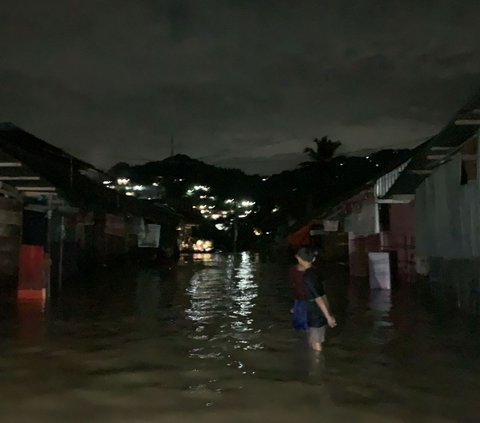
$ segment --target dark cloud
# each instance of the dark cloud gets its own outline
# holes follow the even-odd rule
[[[175,135],[177,151],[221,164],[238,165],[249,171],[279,170],[285,166],[293,166],[303,148],[314,138],[326,134],[343,141],[345,151],[386,146],[408,146],[435,132],[480,84],[480,36],[477,18],[480,14],[480,3],[473,0],[457,1],[389,2],[369,0],[363,2],[303,0],[296,2],[280,0],[271,1],[204,0],[200,1],[116,0],[81,1],[77,0],[15,1],[5,0],[0,5],[2,59],[0,63],[0,120],[12,121],[43,138],[104,167],[120,160],[139,161],[164,158],[168,153],[170,136]]]

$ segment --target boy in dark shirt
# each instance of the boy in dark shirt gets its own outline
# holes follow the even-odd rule
[[[311,267],[315,257],[315,252],[309,248],[302,248],[296,253],[296,258],[300,265],[305,269],[304,274],[304,282],[305,298],[307,305],[307,311],[309,331],[309,341],[311,348],[315,351],[321,351],[325,336],[325,331],[327,323],[332,328],[336,326],[336,321],[330,311],[322,282],[320,280],[317,271]]]

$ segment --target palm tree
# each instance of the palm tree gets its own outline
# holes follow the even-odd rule
[[[326,136],[324,136],[320,139],[316,138],[312,141],[316,144],[316,148],[306,147],[303,152],[307,155],[310,160],[301,164],[303,166],[310,166],[314,165],[323,164],[330,162],[334,156],[337,150],[341,145],[341,141],[333,141]]]
[[[322,199],[329,196],[336,181],[336,176],[334,175],[332,159],[334,158],[336,152],[341,145],[341,141],[332,141],[328,136],[324,136],[320,139],[316,138],[312,141],[316,144],[316,148],[306,147],[303,152],[308,156],[309,160],[300,164],[307,172],[303,173],[302,177],[306,179],[304,186],[308,187],[306,208],[307,213],[311,213],[313,207],[318,206]],[[312,191],[311,184],[312,177],[316,180],[316,185],[322,189]]]

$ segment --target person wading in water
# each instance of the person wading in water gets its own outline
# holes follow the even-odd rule
[[[303,274],[304,296],[306,303],[309,343],[311,348],[315,351],[322,351],[322,344],[325,339],[325,332],[327,324],[332,328],[336,326],[336,321],[329,308],[323,284],[320,279],[316,270],[312,266],[315,259],[315,252],[310,248],[305,247],[299,249],[296,255],[299,267],[305,269]]]

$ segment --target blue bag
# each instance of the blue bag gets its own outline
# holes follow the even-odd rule
[[[306,302],[303,300],[294,300],[293,310],[292,325],[297,330],[307,330],[308,328],[307,313]]]

